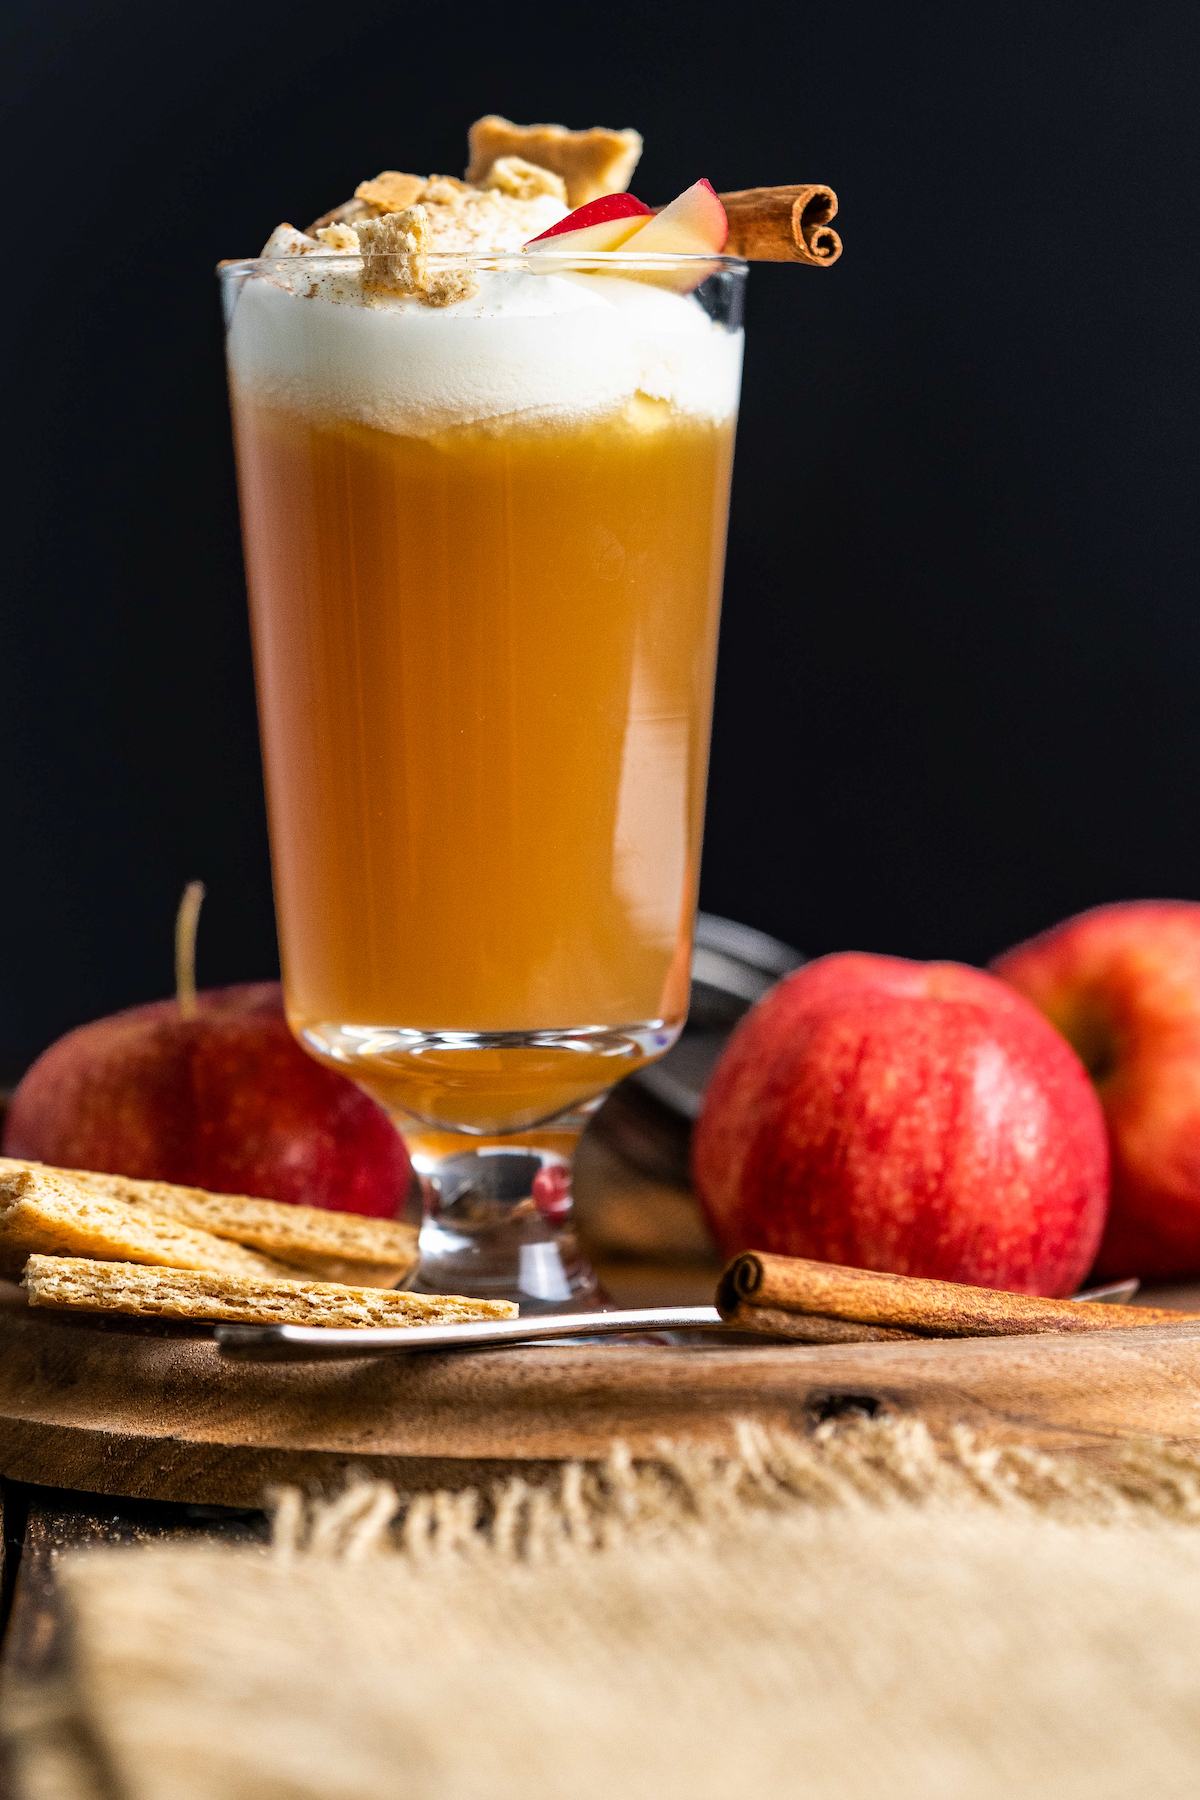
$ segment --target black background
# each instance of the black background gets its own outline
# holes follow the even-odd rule
[[[1195,543],[1198,241],[1195,6],[953,5],[695,9],[672,6],[426,8],[240,0],[165,10],[158,0],[9,0],[2,32],[6,477],[4,550],[0,1066],[11,1074],[67,1025],[170,990],[172,910],[187,877],[209,882],[199,961],[205,985],[274,973],[275,944],[215,288],[217,257],[254,253],[280,217],[303,225],[381,167],[460,171],[467,123],[481,112],[640,127],[648,143],[634,191],[661,202],[704,173],[719,187],[823,179],[839,190],[846,256],[833,271],[763,267],[753,271],[702,902],[814,951],[851,947],[977,961],[1068,912],[1107,898],[1155,894],[1200,897],[1200,618]]]

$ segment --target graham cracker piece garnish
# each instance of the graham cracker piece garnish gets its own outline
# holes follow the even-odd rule
[[[644,145],[639,133],[631,129],[618,131],[600,127],[575,132],[557,124],[519,126],[498,115],[488,115],[471,126],[468,133],[470,160],[466,175],[468,183],[482,184],[498,160],[514,156],[564,177],[567,203],[573,209],[603,195],[627,190]]]
[[[479,285],[470,270],[429,271],[428,260],[430,249],[430,214],[423,203],[375,220],[364,221],[356,228],[363,259],[364,296],[412,295],[437,308],[473,296]]]
[[[83,1256],[104,1261],[146,1263],[178,1268],[286,1278],[294,1272],[284,1263],[188,1225],[142,1213],[104,1195],[87,1192],[67,1176],[35,1165],[0,1171],[0,1269],[17,1273],[31,1254]]]
[[[527,161],[522,157],[513,155],[497,158],[482,183],[485,188],[496,189],[516,199],[527,200],[550,195],[567,204],[566,184],[562,176],[548,169]]]
[[[23,1281],[31,1306],[146,1316],[256,1324],[285,1324],[344,1328],[367,1327],[414,1327],[518,1317],[518,1308],[510,1303],[451,1296],[429,1296],[302,1280],[275,1280],[203,1271],[157,1268],[71,1257],[32,1255],[25,1268]]]
[[[418,202],[427,183],[427,178],[391,170],[384,170],[375,178],[360,183],[355,190],[354,198],[378,209],[381,214],[401,212]]]
[[[415,295],[421,293],[426,286],[429,227],[428,214],[424,206],[417,205],[371,220],[365,220],[356,228],[363,261],[363,284],[365,293]]]

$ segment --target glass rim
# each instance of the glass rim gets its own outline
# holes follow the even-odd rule
[[[458,269],[486,272],[523,271],[537,273],[573,271],[604,272],[707,269],[712,273],[748,273],[749,262],[744,258],[722,254],[626,253],[619,249],[612,251],[575,252],[519,251],[488,254],[426,253],[426,266],[439,270]],[[266,269],[296,270],[312,267],[315,260],[324,270],[359,269],[364,260],[361,253],[321,250],[288,256],[230,259],[218,263],[216,272],[221,276]]]

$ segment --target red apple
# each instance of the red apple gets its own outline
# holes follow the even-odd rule
[[[399,1135],[381,1108],[349,1080],[317,1064],[300,1049],[288,1030],[278,983],[258,983],[199,992],[194,1018],[185,1017],[174,998],[134,1008],[76,1029],[55,1042],[33,1065],[15,1091],[4,1135],[4,1152],[9,1156],[391,1218],[406,1197],[411,1168]]]
[[[629,193],[605,195],[576,209],[526,244],[526,250],[555,237],[568,236],[572,239],[571,248],[609,249],[617,247],[639,227],[634,221],[643,221],[653,216],[650,208]],[[584,231],[599,233],[593,241],[580,245],[577,235]],[[601,233],[599,228],[612,228]],[[554,245],[555,250],[567,247]]]
[[[1107,1120],[1112,1158],[1111,1210],[1097,1265],[1098,1272],[1152,1278],[1200,1272],[1200,903],[1145,901],[1103,905],[1070,919],[996,959],[993,971],[1036,1005],[1063,1033],[1089,1070]]]
[[[841,954],[809,964],[774,988],[740,1024],[715,1071],[693,1138],[694,1185],[723,1252],[755,1248],[847,1265],[1051,1296],[1071,1294],[1092,1265],[1106,1213],[1108,1158],[1103,1116],[1084,1069],[1065,1041],[1033,1008],[992,976],[955,963],[920,963],[863,954]]]
[[[722,204],[709,182],[702,178],[659,212],[639,230],[635,247],[637,255],[648,254],[705,255],[722,252],[728,236],[728,220]]]

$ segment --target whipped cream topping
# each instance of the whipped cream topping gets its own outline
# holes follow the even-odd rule
[[[581,420],[618,411],[639,396],[717,423],[737,412],[743,334],[715,323],[695,299],[628,277],[509,270],[479,271],[477,293],[451,305],[435,309],[412,297],[375,298],[365,305],[359,263],[317,252],[296,264],[246,278],[234,298],[227,345],[231,375],[238,389],[267,402],[327,417],[342,417],[404,435],[428,435],[449,427],[505,418]]]

